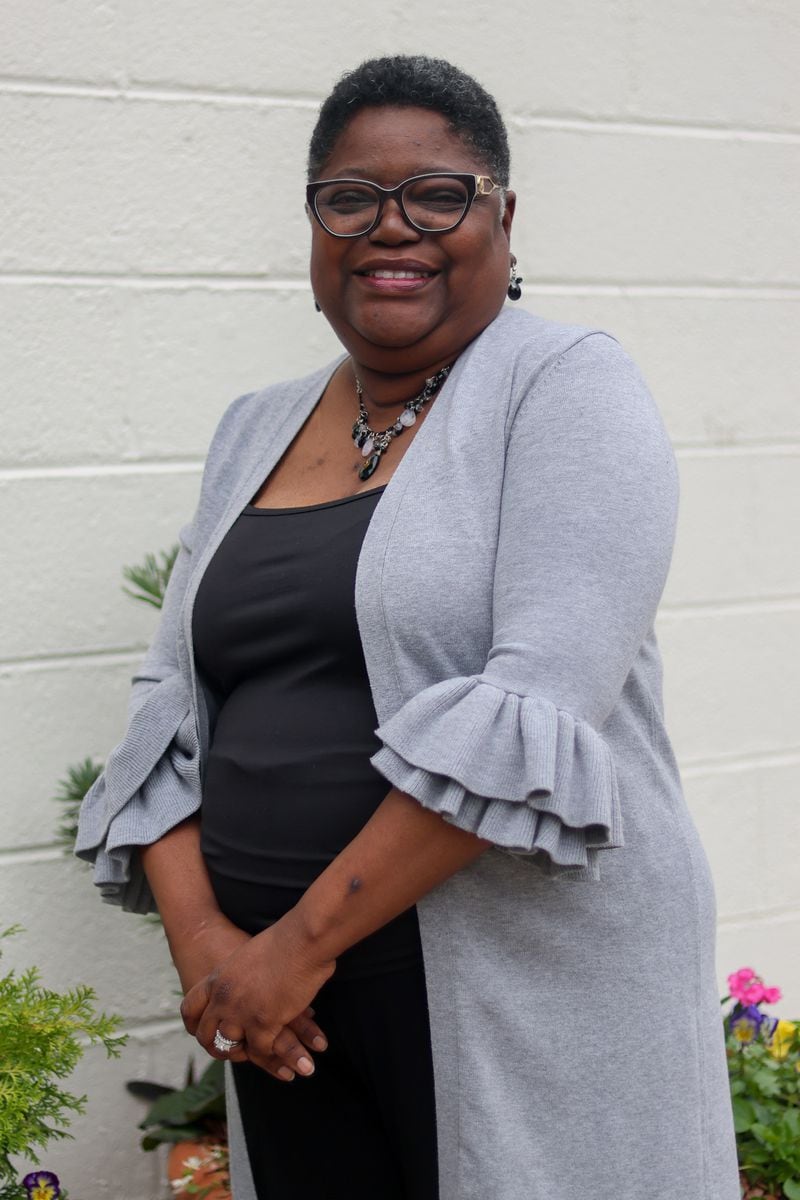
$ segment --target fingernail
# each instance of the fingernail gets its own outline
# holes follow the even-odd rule
[[[279,1068],[277,1073],[279,1077],[285,1080],[290,1081],[294,1078],[294,1072],[287,1067],[283,1066],[284,1067]]]
[[[302,1073],[307,1075],[313,1073],[314,1067],[312,1061],[304,1056],[297,1060],[297,1069]]]
[[[313,1039],[312,1044],[315,1049],[320,1050],[325,1050],[328,1044],[326,1039],[322,1036],[318,1035]]]

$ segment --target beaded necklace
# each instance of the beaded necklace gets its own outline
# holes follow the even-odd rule
[[[363,386],[356,375],[356,392],[359,408],[359,414],[352,428],[353,442],[367,460],[365,464],[358,472],[359,479],[366,480],[375,472],[382,456],[394,438],[416,423],[418,413],[422,408],[437,392],[448,376],[453,364],[445,366],[432,376],[426,379],[422,391],[416,396],[406,402],[403,410],[395,421],[388,427],[380,432],[370,428],[368,414],[363,402]]]

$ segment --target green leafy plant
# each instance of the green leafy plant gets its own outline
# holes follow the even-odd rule
[[[51,1142],[71,1136],[67,1131],[74,1115],[84,1112],[87,1097],[68,1092],[60,1083],[72,1073],[88,1044],[102,1044],[109,1057],[117,1057],[127,1037],[119,1033],[121,1018],[95,1011],[93,989],[83,986],[60,993],[42,986],[37,968],[29,968],[19,973],[13,970],[0,977],[0,1200],[24,1200],[30,1193],[27,1183],[21,1184],[11,1160],[12,1155],[36,1159],[38,1149],[48,1146]],[[22,932],[15,926],[0,932],[0,939]]]
[[[176,544],[167,551],[161,551],[157,556],[149,552],[141,564],[123,568],[123,576],[134,588],[122,587],[125,593],[135,599],[148,604],[158,609],[162,607],[167,585],[180,547]]]
[[[62,810],[56,830],[56,839],[67,855],[72,855],[78,827],[78,814],[82,800],[103,769],[103,764],[89,757],[68,767],[65,776],[57,782],[54,800]],[[176,544],[167,551],[161,551],[158,556],[148,553],[140,564],[123,568],[123,577],[134,585],[133,589],[123,586],[122,590],[134,599],[160,609],[162,605],[168,582],[180,547]]]
[[[800,1023],[773,1018],[762,1010],[762,1005],[776,1002],[780,997],[779,988],[767,988],[751,968],[742,968],[728,977],[730,995],[724,998],[723,1003],[735,1002],[724,1019],[729,1071],[739,1164],[746,1197],[770,1197],[800,1200]]]
[[[159,1144],[201,1139],[209,1137],[224,1139],[226,1135],[224,1081],[224,1063],[214,1059],[196,1081],[190,1064],[185,1085],[179,1089],[146,1081],[129,1081],[126,1086],[132,1095],[151,1101],[151,1106],[138,1127],[146,1131],[141,1143],[143,1150],[153,1150]]]
[[[103,769],[102,763],[86,758],[81,762],[68,767],[65,777],[59,781],[54,799],[62,808],[56,831],[56,839],[61,845],[66,854],[72,855],[78,828],[78,813],[82,800]]]
[[[170,1164],[172,1185],[177,1196],[195,1196],[200,1200],[208,1196],[229,1195],[230,1183],[224,1084],[224,1064],[216,1059],[208,1065],[199,1079],[195,1080],[193,1068],[190,1062],[185,1085],[178,1089],[147,1081],[130,1081],[126,1086],[132,1094],[151,1102],[151,1106],[139,1126],[145,1132],[141,1145],[146,1150],[152,1150],[162,1143],[171,1144]]]

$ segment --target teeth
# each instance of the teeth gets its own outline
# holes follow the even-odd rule
[[[399,271],[383,270],[370,270],[364,273],[368,276],[381,279],[413,279],[426,278],[430,276],[432,272],[403,270]]]

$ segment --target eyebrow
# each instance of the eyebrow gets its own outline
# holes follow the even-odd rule
[[[441,163],[431,166],[416,170],[410,175],[404,178],[413,178],[420,175],[446,173],[469,174],[475,174],[475,172],[463,169],[442,166]],[[340,179],[344,178],[361,179],[370,182],[376,182],[371,180],[367,168],[347,166],[343,168],[339,174],[327,177]]]

